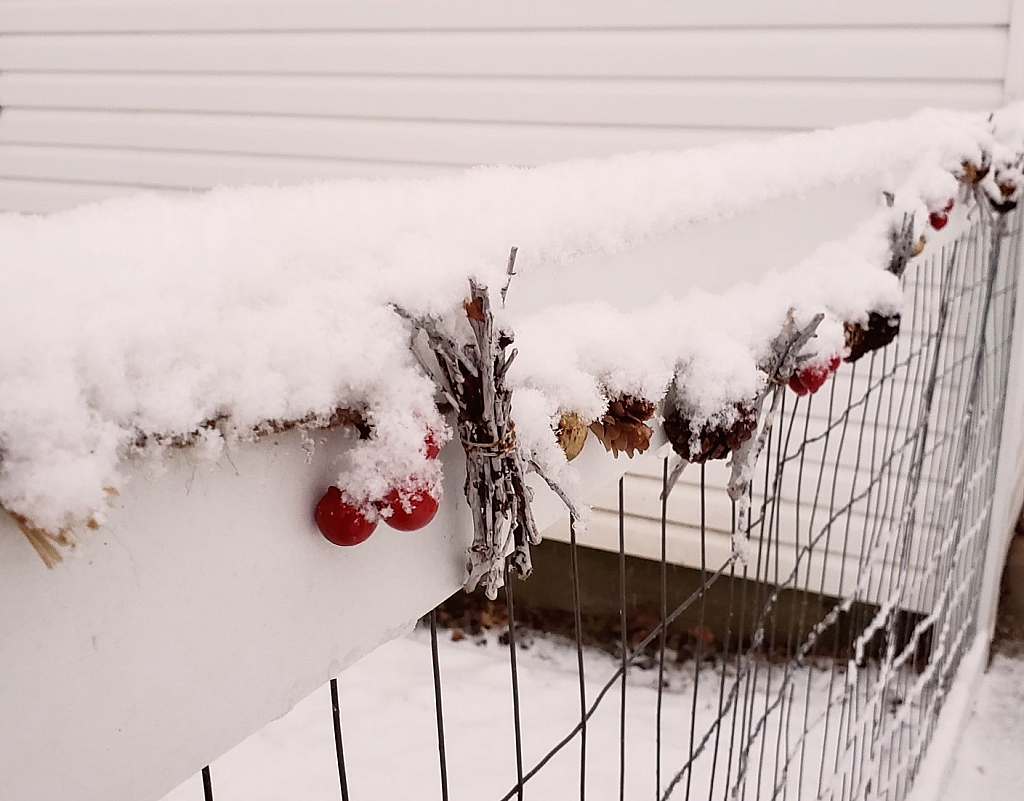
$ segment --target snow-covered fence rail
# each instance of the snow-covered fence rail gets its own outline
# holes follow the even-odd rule
[[[821,793],[902,793],[926,739],[903,725],[924,696],[930,723],[942,687],[912,683],[910,663],[928,683],[952,666],[985,610],[970,594],[983,567],[989,587],[1002,523],[1018,496],[993,490],[1004,392],[1020,234],[1012,209],[1022,194],[1020,110],[992,118],[935,115],[704,153],[649,154],[524,171],[496,169],[438,181],[224,191],[183,202],[151,197],[117,201],[49,218],[0,217],[0,244],[10,271],[0,339],[20,344],[0,361],[0,558],[1,778],[5,794],[52,797],[75,785],[96,797],[153,798],[408,626],[467,580],[465,553],[473,534],[474,571],[491,597],[506,583],[507,558],[525,576],[536,536],[572,508],[571,546],[602,545],[600,519],[585,528],[585,509],[608,477],[620,480],[614,515],[620,566],[627,550],[625,463],[606,452],[675,451],[657,494],[697,507],[698,590],[633,642],[622,602],[620,671],[591,698],[579,650],[580,716],[555,755],[579,738],[583,785],[596,764],[583,745],[592,711],[626,675],[655,641],[659,673],[671,635],[684,666],[692,656],[694,708],[700,671],[718,669],[718,712],[702,731],[693,712],[687,757],[656,757],[656,791],[662,795],[699,780],[736,795],[763,779],[778,788],[816,763]],[[745,212],[764,223],[785,204],[795,229],[836,206],[816,204],[834,183],[875,213],[851,238],[846,216],[825,221],[846,234],[789,270],[715,296],[683,291],[737,273],[723,246],[704,249],[701,268],[623,272],[614,262],[639,243],[664,269],[696,256],[678,238],[687,225]],[[551,776],[521,720],[513,657],[516,796]],[[797,682],[843,721],[843,740],[816,737],[814,705],[793,706]],[[726,586],[740,598],[728,626],[712,633],[702,617],[708,596]],[[863,187],[888,168],[905,178],[883,205]],[[869,780],[862,766],[872,750],[909,765]],[[760,274],[784,251],[755,241],[746,254]],[[317,538],[313,520],[331,543],[358,545],[377,529],[424,527],[419,535],[385,533],[344,552]],[[668,568],[667,505],[659,504],[657,557]],[[784,593],[805,605],[783,625],[775,615]],[[885,708],[896,686],[907,690],[895,730]],[[438,727],[443,735],[442,670],[434,639]],[[827,692],[806,666],[830,655]],[[807,753],[813,740],[832,756],[833,770]],[[62,677],[70,670],[88,690],[86,703]],[[776,732],[774,776],[765,764],[769,732]],[[683,642],[670,628],[697,612]],[[814,230],[796,251],[829,238]],[[727,475],[712,465],[732,452]]]

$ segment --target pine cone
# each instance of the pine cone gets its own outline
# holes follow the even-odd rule
[[[966,160],[961,163],[961,170],[958,177],[963,183],[970,184],[974,184],[985,178],[989,171],[989,165],[984,163],[980,166]]]
[[[900,314],[888,316],[870,312],[867,326],[856,323],[849,323],[844,324],[846,345],[849,350],[849,354],[844,361],[853,363],[869,352],[882,348],[891,343],[899,333],[900,327]]]
[[[1014,198],[1017,188],[1015,181],[1006,179],[1005,174],[997,174],[997,187],[999,191],[999,196],[992,192],[988,193],[992,208],[997,212],[1001,214],[1006,214],[1014,210],[1017,206],[1017,200]]]
[[[645,400],[626,396],[611,402],[605,414],[590,425],[590,429],[601,441],[607,450],[612,452],[616,458],[620,452],[625,452],[630,459],[637,453],[643,453],[648,449],[653,429],[645,423],[654,415],[655,404]]]
[[[734,407],[736,411],[736,419],[729,427],[714,423],[706,423],[695,427],[692,421],[678,409],[674,409],[665,417],[664,430],[676,453],[685,460],[692,463],[703,463],[712,459],[724,459],[733,450],[737,449],[753,436],[757,427],[757,417],[753,407],[745,403],[735,403]],[[693,440],[697,441],[695,450]]]
[[[582,418],[573,412],[562,413],[556,432],[558,443],[565,454],[567,461],[571,461],[579,455],[585,444],[588,431],[588,427]]]

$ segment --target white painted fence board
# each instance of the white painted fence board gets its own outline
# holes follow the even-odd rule
[[[890,79],[1003,79],[1007,55],[1007,36],[1003,27],[957,29],[927,28],[909,31],[898,29],[837,29],[824,36],[815,29],[777,29],[533,32],[527,35],[514,32],[430,33],[295,33],[31,35],[8,37],[0,54],[0,71],[46,71],[284,73],[375,75],[455,75],[671,78],[712,77]]]
[[[857,3],[822,3],[815,0],[782,0],[768,4],[754,0],[725,3],[685,4],[664,0],[637,2],[618,0],[587,5],[584,14],[578,6],[533,0],[498,6],[463,0],[426,4],[409,0],[391,0],[387,2],[297,2],[285,0],[183,2],[46,2],[0,2],[0,29],[18,32],[52,31],[58,18],[61,31],[96,32],[236,30],[243,26],[250,30],[450,30],[619,28],[624,29],[674,27],[792,27],[914,25],[930,26],[949,25],[975,26],[1004,25],[1009,17],[1009,0],[975,0],[971,4],[908,0],[895,3],[884,0],[863,0]]]
[[[4,799],[59,799],[72,794],[80,801],[156,799],[377,646],[405,631],[419,616],[460,587],[470,529],[455,458],[447,470],[449,498],[435,522],[414,536],[383,529],[358,549],[333,547],[316,532],[311,511],[331,476],[345,437],[328,434],[309,464],[298,433],[294,432],[235,449],[215,468],[196,466],[188,453],[174,454],[165,476],[147,479],[141,469],[114,504],[107,523],[64,564],[48,572],[7,516],[0,517],[0,791]]]

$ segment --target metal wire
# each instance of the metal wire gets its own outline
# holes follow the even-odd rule
[[[898,341],[845,369],[847,384],[835,383],[817,398],[784,397],[780,421],[768,439],[750,496],[752,513],[743,533],[757,546],[749,565],[727,556],[715,570],[708,567],[708,499],[722,488],[707,485],[705,467],[700,470],[700,556],[697,589],[670,613],[668,609],[667,544],[670,517],[666,499],[659,510],[661,542],[658,626],[629,651],[624,549],[631,517],[625,513],[625,480],[618,484],[620,665],[588,706],[583,679],[577,542],[571,544],[580,692],[580,722],[522,777],[527,782],[579,733],[581,737],[580,782],[582,799],[588,766],[584,737],[587,724],[613,684],[620,684],[620,799],[632,775],[625,762],[627,675],[646,647],[657,639],[657,691],[655,720],[655,798],[691,797],[699,763],[707,779],[700,795],[725,798],[902,799],[908,794],[953,675],[977,628],[979,585],[985,558],[1014,319],[1022,221],[1016,216],[1011,224],[980,218],[953,244],[912,265],[905,278],[908,303]],[[665,783],[663,727],[669,626],[695,605],[696,623],[688,637],[694,644],[686,757]],[[701,649],[708,599],[717,581],[728,580],[726,632],[709,662]],[[697,704],[710,698],[718,706],[709,722]],[[667,486],[669,469],[664,461],[660,484]]]
[[[524,796],[522,734],[519,681],[516,648],[514,593],[513,585],[514,578],[511,570],[506,578],[505,591],[508,621],[508,640],[513,706],[513,717],[515,744],[516,770],[517,779],[516,796],[521,801]]]
[[[209,765],[203,767],[201,772],[204,795],[204,801],[213,801],[213,796],[212,783]]]
[[[330,684],[333,726],[337,763],[342,801],[349,801],[349,794],[342,736],[337,678],[332,678]]]
[[[438,646],[436,609],[430,611],[429,618],[432,668],[435,705],[435,714],[437,730],[437,741],[442,801],[448,801],[448,782],[443,713],[443,704]]]

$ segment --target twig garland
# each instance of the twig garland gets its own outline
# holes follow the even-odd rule
[[[467,470],[465,493],[473,516],[474,538],[468,554],[466,590],[471,591],[479,584],[492,601],[504,584],[506,560],[518,576],[525,579],[532,571],[530,548],[541,540],[531,509],[532,491],[525,479],[531,466],[566,501],[574,517],[579,517],[563,492],[535,464],[529,462],[517,443],[511,413],[512,392],[506,381],[507,371],[518,351],[510,348],[514,339],[512,332],[495,325],[488,288],[471,279],[469,299],[463,304],[473,339],[462,346],[442,331],[438,318],[415,316],[398,307],[395,311],[423,332],[437,361],[438,371],[432,373],[457,411],[457,429],[466,454]],[[514,275],[515,247],[509,257],[508,280]],[[503,301],[509,285],[507,281],[501,293]]]

